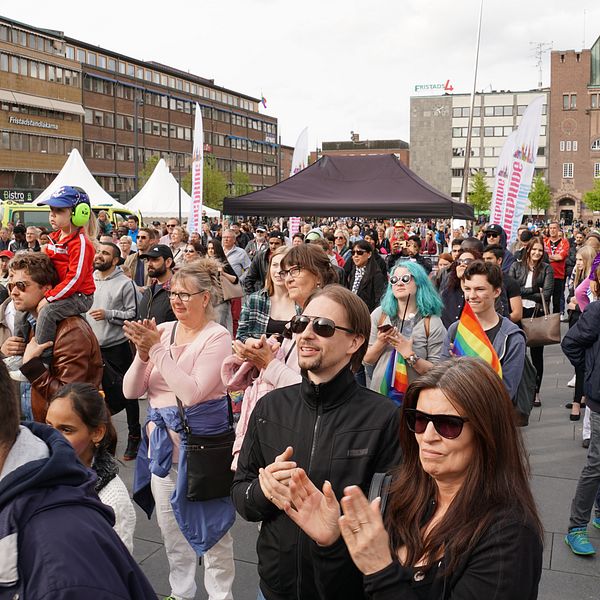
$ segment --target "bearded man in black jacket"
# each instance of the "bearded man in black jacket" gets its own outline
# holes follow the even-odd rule
[[[299,384],[272,391],[261,399],[251,415],[232,488],[232,497],[237,510],[245,520],[262,522],[257,548],[259,563],[260,589],[265,600],[326,600],[313,567],[324,551],[333,569],[352,562],[342,538],[328,548],[321,548],[298,528],[283,510],[290,498],[289,485],[291,474],[296,467],[302,467],[318,488],[329,482],[340,495],[346,486],[358,484],[366,495],[375,472],[385,472],[399,464],[399,411],[389,399],[357,384],[352,371],[360,367],[368,342],[370,331],[370,316],[364,301],[340,285],[330,285],[316,291],[307,302],[303,314],[292,319],[291,328],[295,335],[302,380]],[[345,596],[344,600],[364,599],[362,575],[354,566],[351,575],[356,578],[356,585],[346,586],[357,591],[352,597]]]

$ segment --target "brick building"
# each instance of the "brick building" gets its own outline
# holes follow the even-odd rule
[[[0,93],[0,192],[28,196],[45,188],[61,168],[72,147],[80,150],[88,166],[105,190],[125,201],[134,193],[139,172],[149,157],[160,154],[174,171],[187,172],[191,159],[195,104],[199,102],[203,116],[206,154],[214,157],[218,168],[232,185],[232,173],[237,170],[247,173],[251,187],[255,190],[274,184],[278,180],[279,160],[277,119],[259,112],[259,99],[215,85],[214,80],[200,77],[153,62],[145,62],[68,37],[61,32],[42,29],[0,17],[0,75],[2,82]]]
[[[322,142],[322,149],[310,153],[310,163],[314,162],[317,158],[317,153],[319,158],[324,155],[339,156],[359,156],[389,154],[395,154],[401,162],[409,167],[409,144],[402,140],[360,140],[359,133],[351,132],[351,141],[338,141]]]
[[[575,218],[598,219],[582,202],[583,194],[593,187],[595,178],[600,178],[600,37],[590,49],[558,51],[551,52],[550,119],[549,123],[551,146],[549,169],[549,181],[554,203],[551,214],[568,222]]]

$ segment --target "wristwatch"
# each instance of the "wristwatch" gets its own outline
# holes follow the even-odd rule
[[[412,354],[405,358],[406,363],[412,368],[414,368],[419,358],[415,353],[412,353]]]

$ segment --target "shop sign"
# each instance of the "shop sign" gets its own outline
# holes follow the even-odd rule
[[[58,130],[58,125],[50,122],[25,118],[10,116],[9,121],[10,124],[19,125],[30,127],[36,127],[40,128]]]
[[[34,192],[31,190],[5,189],[0,189],[0,197],[2,201],[25,202],[32,202],[34,199]]]

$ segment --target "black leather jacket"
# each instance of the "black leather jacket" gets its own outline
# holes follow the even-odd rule
[[[518,281],[521,289],[521,296],[523,300],[531,300],[541,305],[542,301],[542,297],[539,290],[543,288],[543,294],[547,304],[548,304],[552,295],[554,280],[554,274],[550,265],[546,263],[542,262],[540,269],[532,287],[525,287],[526,282],[529,271],[527,265],[520,261],[516,261],[511,265],[509,275]]]
[[[274,390],[262,398],[251,415],[232,487],[232,498],[237,510],[245,520],[262,522],[257,548],[259,563],[260,587],[267,600],[328,600],[332,597],[319,588],[314,571],[314,553],[317,545],[300,530],[289,518],[264,496],[258,480],[258,470],[270,464],[290,445],[295,450],[292,459],[305,470],[315,485],[321,490],[325,480],[329,480],[338,498],[342,498],[344,487],[358,484],[367,495],[374,472],[385,472],[400,463],[399,434],[399,411],[390,400],[357,384],[348,365],[330,381],[319,385],[314,384],[304,375],[300,384]],[[341,543],[332,548],[329,563],[334,570],[343,564],[353,582],[350,588],[354,590],[345,600],[362,600],[364,596],[361,574],[351,561],[345,545]]]

